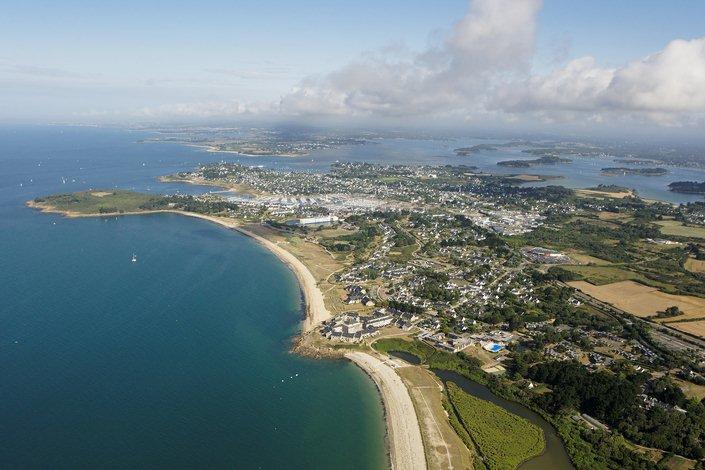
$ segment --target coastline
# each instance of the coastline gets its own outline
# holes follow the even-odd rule
[[[236,222],[228,219],[191,212],[170,209],[114,213],[88,214],[62,210],[31,201],[26,201],[27,206],[42,212],[60,214],[68,218],[109,217],[166,213],[176,214],[208,221],[233,230],[253,239],[276,256],[295,274],[302,293],[305,305],[305,315],[302,321],[302,331],[295,343],[294,352],[316,357],[344,357],[355,364],[374,381],[383,402],[387,432],[387,440],[392,468],[396,470],[427,470],[426,457],[419,423],[409,391],[401,378],[393,368],[378,358],[366,352],[355,352],[332,354],[310,346],[301,347],[301,340],[315,329],[318,325],[332,316],[325,306],[323,295],[313,275],[303,263],[291,253],[270,240],[249,231]]]
[[[304,299],[305,307],[305,314],[302,323],[302,335],[312,331],[318,325],[332,316],[330,312],[326,309],[322,293],[318,287],[315,278],[304,264],[292,254],[275,243],[247,230],[236,222],[228,219],[191,212],[165,209],[161,210],[140,211],[116,213],[90,214],[85,214],[69,211],[65,211],[45,206],[29,200],[26,205],[31,208],[40,210],[41,212],[61,214],[70,218],[93,217],[110,217],[164,213],[171,213],[205,220],[236,231],[254,240],[277,256],[296,276]]]
[[[387,428],[391,467],[396,470],[427,470],[426,459],[420,426],[409,391],[395,370],[389,365],[373,355],[363,352],[349,352],[344,356],[363,370],[375,383],[383,401]]]

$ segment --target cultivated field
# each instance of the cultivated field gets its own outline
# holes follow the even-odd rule
[[[601,285],[594,285],[584,281],[575,281],[568,284],[599,300],[611,304],[620,309],[639,317],[649,317],[672,306],[677,306],[684,314],[679,316],[661,319],[661,321],[670,321],[705,317],[705,299],[691,296],[675,295],[664,293],[653,287],[646,286],[632,281],[624,281]]]
[[[681,322],[669,323],[668,326],[681,331],[697,336],[705,338],[705,320],[700,320],[698,321]]]

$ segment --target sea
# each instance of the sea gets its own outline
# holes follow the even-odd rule
[[[158,175],[191,168],[198,162],[216,161],[223,157],[176,145],[135,143],[144,135],[118,130],[55,126],[0,128],[0,469],[40,469],[153,468],[379,469],[388,467],[383,410],[375,385],[362,371],[348,361],[312,360],[288,353],[292,337],[297,333],[302,314],[301,298],[295,277],[276,257],[245,236],[207,222],[171,214],[123,217],[70,219],[25,208],[24,202],[40,195],[94,188],[124,188],[157,192],[200,192],[206,188],[157,183]]]
[[[223,160],[280,169],[326,171],[336,160],[435,165],[467,164],[489,172],[517,173],[516,169],[497,167],[497,161],[528,157],[514,148],[457,158],[451,149],[489,141],[476,139],[444,140],[380,139],[369,144],[320,150],[307,157],[250,157],[205,152],[201,149],[168,143],[139,143],[152,134],[118,129],[62,126],[0,126],[0,468],[103,469],[118,468],[379,469],[388,467],[383,409],[374,384],[362,371],[347,361],[313,360],[289,354],[292,339],[299,330],[303,302],[294,275],[273,255],[245,236],[208,222],[172,214],[70,219],[29,209],[24,202],[38,196],[82,190],[119,188],[158,193],[204,193],[214,188],[159,182],[156,177]],[[700,196],[669,193],[667,183],[678,179],[705,181],[704,171],[671,167],[666,177],[605,177],[599,170],[613,162],[576,158],[572,164],[530,168],[527,173],[560,175],[564,178],[546,183],[586,188],[600,183],[632,186],[644,197],[675,202],[702,200]]]

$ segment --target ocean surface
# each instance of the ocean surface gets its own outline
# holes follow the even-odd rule
[[[242,235],[203,221],[168,214],[114,218],[68,219],[27,209],[23,202],[39,195],[93,188],[127,188],[165,192],[181,191],[200,192],[205,188],[157,183],[155,177],[223,157],[180,146],[136,144],[141,134],[107,129],[58,127],[0,127],[0,468],[42,469],[149,468],[290,468],[380,469],[386,467],[383,410],[373,382],[352,364],[342,361],[315,361],[288,354],[290,339],[299,329],[301,297],[294,275],[270,253]]]

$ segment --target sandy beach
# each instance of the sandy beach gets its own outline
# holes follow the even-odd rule
[[[368,374],[375,382],[380,392],[384,403],[390,450],[391,467],[396,470],[423,470],[427,469],[423,443],[418,420],[409,392],[399,376],[392,367],[373,355],[362,352],[351,352],[345,355]]]

